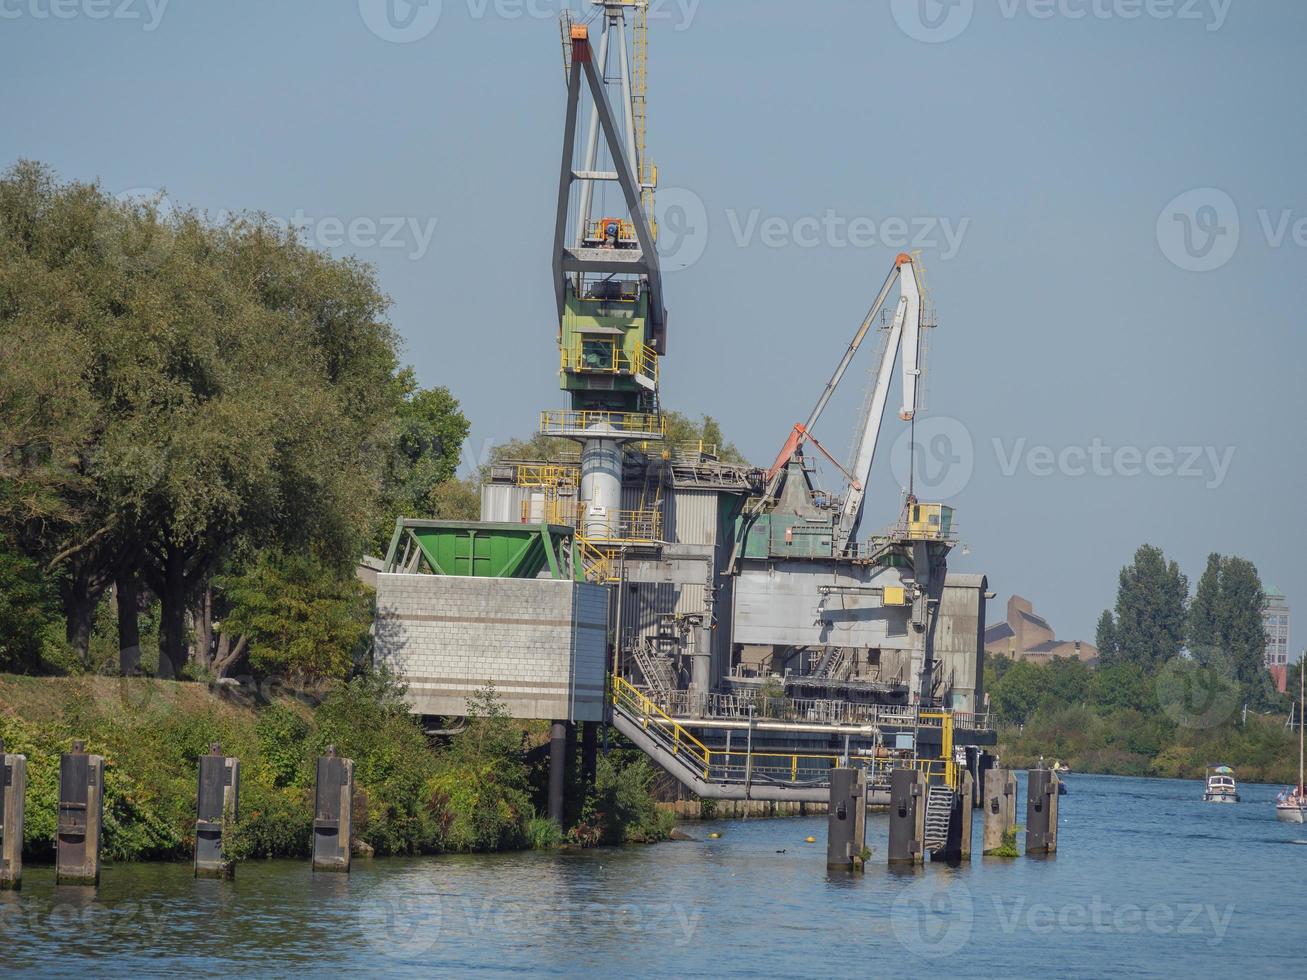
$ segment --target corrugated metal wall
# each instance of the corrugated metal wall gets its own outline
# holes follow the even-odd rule
[[[523,504],[531,493],[530,489],[507,484],[486,483],[482,485],[481,500],[481,522],[516,523],[521,521]]]

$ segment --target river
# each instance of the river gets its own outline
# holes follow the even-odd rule
[[[271,861],[240,865],[234,882],[195,881],[186,865],[106,865],[100,889],[54,888],[52,868],[28,867],[21,893],[0,893],[0,966],[61,976],[376,974],[420,975],[479,974],[866,975],[948,970],[979,976],[1203,976],[1219,970],[1248,976],[1305,975],[1307,828],[1274,821],[1274,787],[1243,785],[1241,805],[1202,804],[1200,782],[1071,775],[1061,805],[1059,852],[1053,859],[980,859],[958,869],[935,864],[903,874],[885,868],[886,815],[869,814],[867,839],[874,852],[865,875],[828,874],[824,866],[825,817],[736,820],[687,824],[694,841],[560,854],[534,852],[487,856],[359,860],[351,876],[312,875],[304,861]]]

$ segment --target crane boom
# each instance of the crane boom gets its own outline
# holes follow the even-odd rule
[[[910,256],[899,255],[895,268],[900,284],[900,298],[876,375],[872,396],[859,438],[849,490],[845,497],[835,536],[836,550],[843,550],[856,535],[861,518],[866,488],[874,457],[897,353],[902,347],[902,406],[898,416],[906,422],[915,416],[919,376],[921,293],[916,265]]]

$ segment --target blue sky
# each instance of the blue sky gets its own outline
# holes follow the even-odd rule
[[[1293,650],[1307,643],[1307,540],[1296,505],[1307,475],[1302,442],[1307,194],[1303,186],[1306,5],[1288,0],[901,0],[886,2],[687,0],[656,5],[652,19],[649,145],[660,175],[670,333],[662,396],[671,408],[713,415],[753,461],[769,462],[794,421],[803,419],[903,242],[921,245],[939,315],[918,438],[919,496],[948,495],[968,546],[952,567],[987,573],[1001,603],[1013,590],[1030,597],[1063,637],[1091,639],[1097,614],[1114,600],[1116,572],[1142,541],[1158,544],[1195,580],[1209,551],[1246,555],[1300,609]],[[452,0],[384,13],[385,0],[192,3],[185,0],[0,0],[0,161],[36,157],[70,178],[98,178],[114,193],[151,188],[214,213],[257,208],[306,226],[318,245],[374,263],[422,383],[450,385],[474,423],[471,457],[487,443],[529,433],[540,409],[563,404],[556,386],[550,247],[564,96],[556,18],[562,0]],[[864,528],[890,522],[905,478],[900,427],[887,421]],[[844,455],[870,364],[864,354],[817,430],[824,443]]]

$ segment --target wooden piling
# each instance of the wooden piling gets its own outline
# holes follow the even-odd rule
[[[1011,844],[1012,852],[1006,853],[1004,849],[1004,837],[1010,831],[1015,836],[1018,789],[1011,770],[991,768],[985,772],[985,784],[983,798],[983,855],[988,856],[1016,856],[1014,836]]]
[[[1030,855],[1045,855],[1057,853],[1058,776],[1049,769],[1033,769],[1028,771],[1026,838],[1025,854]]]
[[[26,756],[19,754],[5,754],[3,740],[0,740],[0,890],[17,889],[21,887],[26,781]]]
[[[888,858],[889,864],[918,864],[924,862],[925,810],[926,781],[924,774],[914,768],[892,770],[891,777],[889,817],[890,817]]]
[[[212,743],[208,755],[200,757],[198,764],[197,815],[194,857],[194,876],[227,879],[234,877],[234,863],[224,853],[225,837],[231,825],[238,817],[239,793],[239,761],[233,757],[224,757],[219,743]]]
[[[84,741],[73,742],[73,752],[61,754],[59,801],[56,834],[56,884],[97,885],[100,877],[100,857],[103,815],[103,756],[86,754]]]
[[[827,868],[862,869],[865,846],[866,770],[859,768],[834,768],[830,770],[828,824],[828,845]]]
[[[353,778],[354,764],[352,759],[337,757],[334,746],[329,746],[325,755],[318,758],[316,775],[314,832],[312,858],[312,871],[349,873],[352,853],[352,818],[354,783]]]

